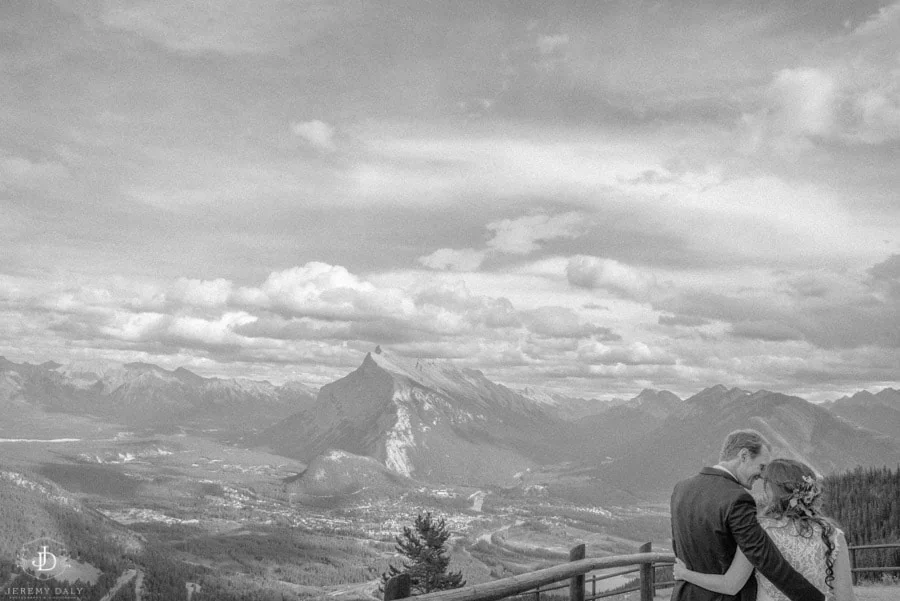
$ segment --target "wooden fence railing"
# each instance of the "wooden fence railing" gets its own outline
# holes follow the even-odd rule
[[[585,545],[579,545],[570,550],[570,562],[563,564],[511,577],[455,589],[416,596],[416,601],[494,601],[528,593],[536,601],[540,601],[540,595],[569,588],[569,601],[590,601],[640,590],[640,601],[652,601],[656,590],[672,586],[673,580],[657,581],[655,567],[672,565],[675,559],[672,553],[653,553],[651,543],[646,543],[640,549],[640,553],[599,558],[585,558]],[[858,575],[862,573],[893,572],[900,573],[900,567],[857,567],[859,551],[900,548],[900,543],[849,546],[853,585],[858,584]],[[393,601],[410,597],[410,583],[408,574],[401,574],[391,579],[385,586],[384,601]],[[596,584],[607,579],[637,573],[637,585],[597,593]],[[597,570],[632,566],[628,569],[600,575],[593,573]]]
[[[567,589],[569,601],[589,601],[640,590],[640,601],[652,601],[656,589],[674,585],[672,580],[657,581],[655,571],[656,566],[673,565],[675,557],[672,553],[651,553],[651,543],[645,543],[637,554],[613,556],[600,558],[584,558],[585,545],[578,545],[570,551],[570,562],[511,577],[455,589],[415,596],[416,601],[494,601],[525,594],[535,601],[540,601],[542,594]],[[402,573],[388,581],[385,587],[384,600],[389,601],[408,598],[410,594],[410,583],[408,575]],[[597,593],[596,584],[606,579],[633,573],[637,575],[637,583],[633,586]],[[630,566],[631,568],[609,574],[586,576],[597,570]],[[591,590],[589,595],[587,589],[590,585]]]
[[[890,543],[888,544],[859,545],[848,547],[850,555],[852,578],[854,585],[858,583],[860,574],[864,573],[883,572],[881,573],[894,572],[900,574],[900,567],[895,566],[869,567],[858,567],[859,561],[859,551],[883,549],[900,549],[900,543]]]

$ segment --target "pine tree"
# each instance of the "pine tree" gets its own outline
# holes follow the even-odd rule
[[[444,518],[435,521],[430,511],[417,516],[413,528],[405,526],[402,534],[395,537],[397,552],[407,557],[409,561],[401,561],[402,569],[390,564],[389,571],[382,574],[382,581],[379,588],[382,593],[389,579],[400,574],[409,574],[411,583],[411,594],[416,595],[441,590],[459,588],[465,585],[461,571],[448,572],[450,560],[445,545],[451,534],[447,529]]]

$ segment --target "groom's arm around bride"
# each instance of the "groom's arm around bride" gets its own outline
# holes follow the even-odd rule
[[[699,474],[676,485],[671,498],[671,509],[673,544],[676,555],[692,570],[703,573],[723,574],[728,570],[738,546],[754,566],[792,601],[823,601],[824,595],[787,562],[758,522],[756,504],[748,491],[761,474],[769,460],[771,447],[759,433],[752,430],[742,430],[730,433],[724,443],[719,464],[702,469]],[[685,581],[677,581],[672,594],[672,601],[715,601],[727,598],[756,601],[756,579],[751,577],[735,597],[728,597],[702,588]]]

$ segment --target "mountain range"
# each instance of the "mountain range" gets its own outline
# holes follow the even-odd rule
[[[300,493],[317,497],[365,489],[390,490],[420,482],[477,486],[515,486],[516,474],[554,471],[571,484],[576,473],[582,490],[625,491],[634,498],[661,499],[678,479],[716,461],[721,441],[730,430],[753,427],[767,436],[778,454],[802,459],[823,474],[860,466],[900,464],[900,392],[887,388],[876,394],[865,392],[817,405],[798,397],[765,390],[751,391],[717,385],[683,400],[671,392],[647,389],[631,399],[611,402],[571,397],[533,388],[515,390],[491,381],[479,370],[459,368],[451,362],[403,357],[379,347],[365,356],[357,369],[317,391],[295,381],[280,386],[254,380],[205,378],[182,368],[170,371],[150,364],[17,364],[0,358],[0,408],[5,412],[52,412],[88,416],[133,427],[158,428],[185,427],[243,433],[243,443],[303,461],[308,468],[291,482]]]
[[[246,379],[204,378],[184,368],[169,370],[147,363],[131,363],[121,364],[101,362],[61,364],[50,361],[37,365],[27,363],[19,364],[0,357],[0,407],[6,415],[57,413],[94,417],[131,428],[172,428],[181,427],[238,432],[265,427],[300,410],[315,400],[316,391],[300,382],[289,382],[277,387],[269,382]]]
[[[875,394],[865,391],[860,391],[849,397],[844,397],[822,405],[838,416],[846,418],[860,425],[889,435],[900,439],[900,390],[886,388]]]

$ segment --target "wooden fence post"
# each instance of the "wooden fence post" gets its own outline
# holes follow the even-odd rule
[[[569,597],[571,601],[584,601],[585,597],[585,575],[581,574],[570,578]],[[584,559],[586,555],[586,544],[581,544],[572,548],[569,553],[569,561],[575,561]]]
[[[400,599],[405,599],[410,597],[411,589],[411,580],[409,574],[403,573],[395,576],[388,580],[384,588],[384,601],[392,601]]]
[[[857,572],[852,571],[857,567],[857,549],[853,548],[850,548],[851,577],[852,585],[858,585],[858,576]]]
[[[641,601],[653,601],[654,595],[654,568],[653,563],[642,563],[640,566],[640,597]],[[640,553],[647,553],[651,552],[652,546],[652,542],[647,542],[639,548]]]

